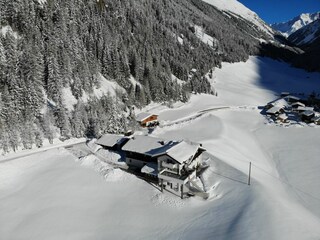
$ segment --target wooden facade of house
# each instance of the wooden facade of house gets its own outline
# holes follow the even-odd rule
[[[156,125],[158,122],[158,115],[153,114],[142,121],[140,123],[142,127],[147,127],[152,125]]]
[[[159,124],[158,119],[158,115],[149,113],[141,113],[137,115],[136,119],[140,126],[145,127],[150,127],[155,126]]]

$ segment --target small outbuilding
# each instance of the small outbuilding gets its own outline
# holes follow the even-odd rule
[[[306,110],[308,111],[304,111],[301,115],[301,120],[307,123],[311,123],[313,118],[315,117],[315,115],[314,111]]]
[[[136,117],[137,122],[143,127],[150,127],[155,126],[159,124],[158,119],[158,115],[146,112],[139,113]]]
[[[281,114],[277,116],[277,120],[278,120],[283,123],[288,123],[289,121],[288,120],[288,116],[287,115],[283,113],[284,114]]]
[[[129,138],[121,135],[111,134],[106,134],[102,136],[95,142],[95,143],[107,149],[112,150],[119,150],[125,143],[129,141]]]

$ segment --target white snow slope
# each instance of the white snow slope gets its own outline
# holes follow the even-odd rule
[[[302,126],[294,125],[286,127],[269,124],[257,108],[278,97],[274,94],[284,91],[295,91],[309,93],[313,90],[320,92],[320,74],[305,72],[291,67],[286,64],[265,58],[251,57],[246,63],[224,64],[222,68],[215,71],[213,81],[218,92],[218,97],[207,95],[194,95],[187,104],[171,109],[153,107],[154,112],[158,112],[162,122],[173,123],[153,130],[152,136],[179,139],[183,138],[202,143],[208,153],[215,156],[210,162],[211,166],[203,176],[210,196],[208,201],[195,197],[182,200],[168,192],[161,193],[158,189],[140,179],[98,161],[92,155],[79,162],[77,158],[65,149],[55,149],[35,155],[0,163],[0,219],[0,239],[151,239],[209,239],[272,240],[285,239],[297,240],[320,239],[320,167],[319,154],[320,128],[310,125]],[[249,162],[252,162],[252,179],[250,187],[246,184]],[[230,107],[217,110],[213,109],[223,106]],[[184,122],[178,119],[189,119]]]
[[[212,5],[221,10],[238,15],[252,23],[256,25],[258,28],[271,36],[273,35],[273,31],[256,13],[249,9],[241,3],[236,0],[202,0]]]

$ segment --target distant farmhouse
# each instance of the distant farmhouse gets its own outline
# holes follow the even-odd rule
[[[189,188],[186,188],[186,184],[191,183],[197,178],[197,170],[201,169],[202,157],[203,157],[202,153],[206,151],[201,144],[194,143],[182,140],[183,141],[175,141],[165,140],[148,136],[136,135],[129,138],[117,135],[107,134],[98,139],[96,143],[108,149],[117,149],[123,153],[124,153],[126,162],[130,169],[134,170],[137,174],[142,174],[152,179],[157,180],[162,190],[167,187],[174,189],[180,193],[182,199]]]
[[[158,119],[158,115],[146,112],[139,113],[136,117],[137,122],[143,127],[151,127],[155,126],[159,124]]]

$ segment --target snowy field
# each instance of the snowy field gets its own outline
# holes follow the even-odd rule
[[[210,162],[211,166],[203,176],[208,185],[206,190],[211,194],[208,200],[195,197],[182,200],[177,196],[167,192],[163,194],[154,186],[110,165],[118,160],[119,156],[109,155],[111,163],[103,163],[92,155],[79,159],[79,154],[86,155],[88,150],[83,146],[79,148],[78,154],[61,147],[21,158],[13,158],[9,161],[0,161],[0,239],[175,239],[298,239],[320,240],[320,165],[319,156],[320,128],[308,126],[283,127],[269,124],[258,108],[275,99],[281,91],[310,93],[314,90],[320,93],[320,73],[309,73],[290,67],[286,64],[265,58],[252,57],[245,63],[223,64],[222,69],[216,69],[211,80],[219,96],[194,95],[186,105],[177,104],[172,110],[162,106],[153,105],[152,110],[158,113],[163,126],[154,130],[152,136],[174,139],[187,139],[201,143],[214,158]],[[253,163],[251,185],[247,185],[249,161]]]

